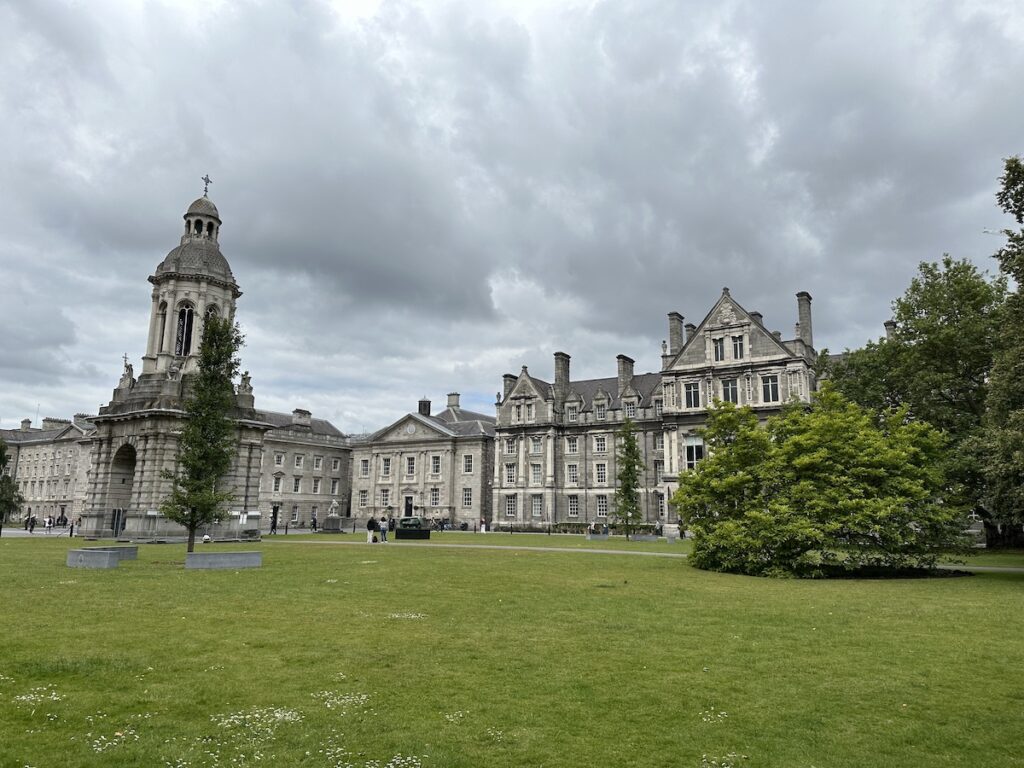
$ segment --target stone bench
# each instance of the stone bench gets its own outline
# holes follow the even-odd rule
[[[105,548],[68,549],[66,563],[68,567],[79,568],[108,569],[116,568],[121,559],[118,553]]]
[[[229,569],[258,568],[262,566],[262,551],[249,551],[247,552],[195,552],[186,554],[185,569]]]
[[[643,542],[654,542],[658,541],[658,536],[651,534],[634,534],[630,537],[632,541]]]
[[[128,560],[137,560],[138,552],[138,545],[131,546],[109,546],[93,547],[85,548],[91,551],[108,551],[115,552],[121,561]]]

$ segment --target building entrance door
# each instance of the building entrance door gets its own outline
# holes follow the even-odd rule
[[[404,497],[404,517],[411,517],[413,514],[413,496],[409,495]]]

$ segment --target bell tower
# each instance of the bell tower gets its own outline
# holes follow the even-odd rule
[[[229,266],[220,249],[218,239],[222,223],[217,208],[208,196],[209,176],[204,176],[204,194],[190,205],[183,217],[185,222],[179,245],[170,251],[149,279],[153,286],[151,314],[146,350],[143,360],[143,374],[165,374],[172,379],[197,370],[198,350],[206,319],[214,315],[234,319],[236,299],[242,295]]]

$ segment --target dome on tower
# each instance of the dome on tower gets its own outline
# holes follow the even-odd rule
[[[193,202],[189,207],[185,216],[196,214],[216,218],[219,222],[219,213],[216,207],[210,199],[205,195]]]
[[[208,239],[191,239],[172,249],[156,269],[156,276],[168,273],[213,277],[233,284],[234,278],[229,265],[216,242]]]

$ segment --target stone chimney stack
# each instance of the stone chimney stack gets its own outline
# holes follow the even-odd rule
[[[896,325],[895,321],[891,320],[887,320],[884,324],[885,329],[886,333],[886,340],[891,342],[894,338],[896,329]]]
[[[515,375],[506,373],[503,377],[503,399],[507,399],[511,393],[516,383],[517,379]]]
[[[418,402],[418,413],[422,416],[431,416],[431,401],[425,397],[422,397]]]
[[[62,419],[51,417],[43,417],[41,428],[44,430],[54,430],[70,424],[69,420]]]
[[[31,419],[26,418],[21,421],[21,431],[29,431],[31,428]]]
[[[696,326],[692,323],[686,323],[684,327],[685,327],[685,340],[688,341],[693,337],[696,332]]]
[[[678,353],[682,348],[685,341],[683,320],[683,316],[677,312],[671,312],[668,314],[669,324],[669,354],[674,355]]]
[[[781,337],[782,337],[781,331],[775,330],[777,331],[772,331],[772,335],[777,341],[781,341]]]
[[[763,318],[762,313],[755,311],[749,313],[752,319],[754,319],[758,324],[763,324]]]
[[[804,290],[796,294],[798,306],[799,334],[799,338],[802,339],[807,348],[813,349],[812,317],[811,312],[811,304],[812,298],[810,294]]]
[[[311,427],[311,412],[304,409],[295,409],[292,413],[293,417],[292,422],[293,425],[298,426]]]
[[[634,360],[624,355],[620,354],[617,359],[618,396],[621,397],[625,390],[631,383],[633,377],[634,365]]]
[[[554,397],[556,404],[560,407],[565,401],[569,392],[570,370],[570,355],[563,352],[554,352]]]
[[[447,408],[460,408],[460,393],[449,393],[447,396]]]

